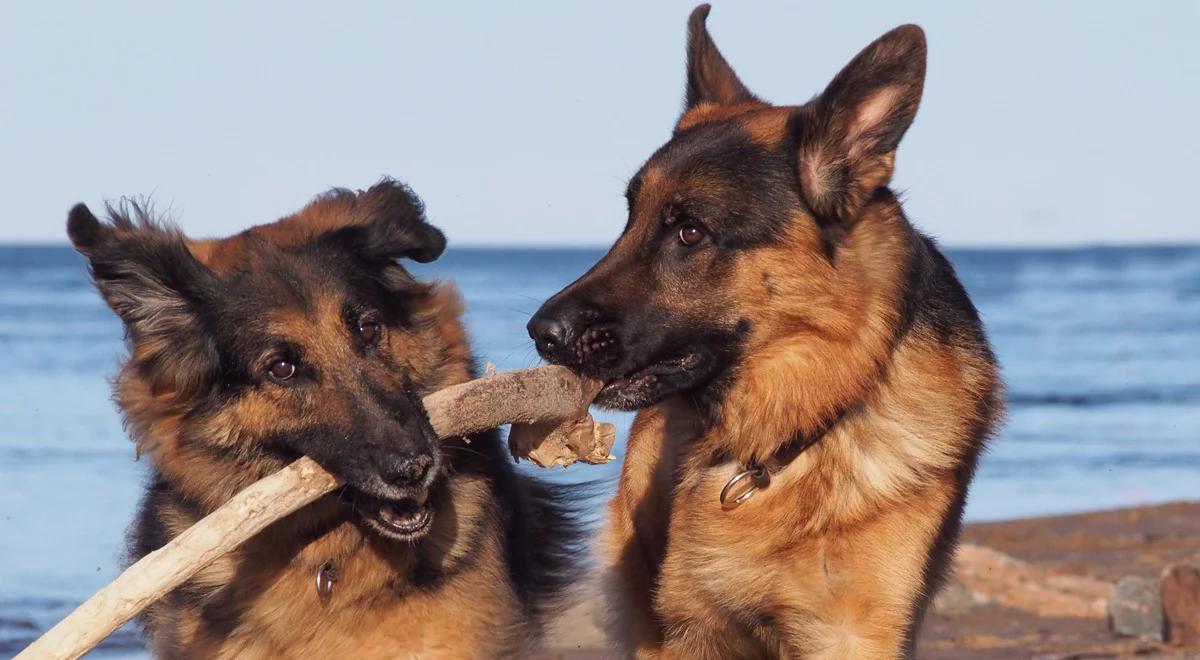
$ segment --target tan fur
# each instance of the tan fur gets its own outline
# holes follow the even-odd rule
[[[403,584],[394,582],[396,573],[405,569],[396,564],[398,556],[336,511],[336,505],[329,500],[279,523],[233,554],[191,580],[188,588],[212,593],[213,606],[240,610],[239,634],[231,636],[205,626],[196,608],[162,608],[151,611],[163,628],[175,631],[166,648],[187,648],[187,657],[226,658],[261,657],[321,657],[392,658],[399,649],[410,649],[409,658],[488,658],[517,654],[527,636],[527,622],[516,599],[508,592],[500,539],[492,534],[471,548],[476,553],[470,563],[463,562],[469,542],[457,529],[477,526],[480,518],[496,515],[483,484],[461,484],[456,487],[454,504],[435,521],[425,559],[447,567],[460,564],[465,568],[445,584],[429,590],[411,587],[396,598]],[[320,598],[313,587],[315,572],[327,561],[336,562],[338,578],[334,593],[327,601]],[[180,514],[180,529],[194,522]],[[312,529],[318,534],[309,540],[303,530]]]
[[[380,211],[380,198],[367,195],[340,194],[340,190],[316,198],[299,211],[274,222],[254,226],[236,235],[221,239],[186,239],[187,247],[197,259],[216,272],[227,273],[233,268],[246,263],[252,242],[263,241],[282,247],[296,246],[334,230],[369,223]]]
[[[487,484],[473,477],[451,476],[453,496],[442,499],[430,533],[419,546],[423,565],[444,569],[449,577],[435,585],[412,584],[406,574],[418,561],[365,530],[334,494],[277,523],[239,549],[202,570],[180,590],[147,611],[155,632],[151,649],[160,657],[219,658],[489,658],[518,656],[538,631],[509,581],[501,527],[493,522],[502,516]],[[245,460],[234,470],[228,461],[188,445],[180,436],[185,422],[180,392],[155,392],[134,366],[171,347],[134,342],[129,362],[117,381],[117,398],[141,453],[149,456],[162,476],[197,507],[166,504],[156,512],[170,537],[180,533],[245,486],[282,466],[280,460],[254,453],[254,438],[313,423],[271,388],[249,392],[207,419],[197,433]],[[397,356],[424,394],[470,379],[470,355],[461,318],[462,299],[451,284],[415,285],[416,321],[407,327],[386,327],[380,348]],[[323,198],[279,223],[257,227],[227,240],[188,241],[190,252],[218,273],[249,265],[251,243],[266,240],[281,246],[298,243],[333,227],[360,221],[360,210],[343,198]],[[278,312],[265,321],[281,335],[294,338],[332,370],[346,358],[345,323],[337,297],[319,295],[312,313]],[[323,601],[313,587],[317,570],[330,560],[338,568],[334,595]],[[326,397],[314,408],[324,421],[348,415],[337,398]],[[376,383],[393,383],[399,376],[380,365]],[[214,623],[227,615],[239,622],[231,632]],[[471,451],[463,441],[448,441],[447,451]]]
[[[634,327],[639,347],[617,355],[635,364],[689,343],[733,356],[712,380],[689,386],[637,414],[601,548],[615,638],[631,658],[911,658],[921,616],[954,546],[966,491],[978,454],[1001,413],[1001,382],[978,317],[937,248],[909,224],[889,186],[899,142],[916,114],[924,84],[926,49],[923,30],[913,25],[898,27],[869,45],[813,101],[798,107],[771,107],[751,94],[716,48],[704,24],[710,7],[701,4],[689,18],[687,106],[669,146],[652,155],[631,205],[629,226],[599,265],[547,303],[557,311],[571,304],[601,309],[618,333]],[[722,507],[720,493],[735,475],[753,465],[766,466],[771,480],[739,507]],[[680,212],[707,235],[698,242],[672,242],[669,227]],[[623,311],[640,304],[654,313]],[[670,327],[657,337],[652,323]]]
[[[984,406],[997,406],[995,367],[971,346],[952,347],[918,324],[893,348],[907,250],[902,219],[893,201],[868,207],[832,262],[822,256],[814,222],[799,217],[779,242],[740,256],[733,296],[739,313],[757,320],[717,427],[705,431],[695,412],[676,397],[638,414],[602,546],[605,567],[614,578],[609,597],[616,628],[632,656],[650,658],[899,658],[909,633],[914,602],[922,596],[929,551],[952,504],[965,485],[957,470],[973,447],[968,440]],[[768,461],[798,431],[821,439],[773,475],[771,484],[738,509],[724,510],[718,502],[722,486],[748,461]]]
[[[742,118],[741,123],[748,136],[751,143],[766,148],[776,147],[784,141],[790,120],[790,111],[786,108],[767,108],[746,113]]]
[[[698,125],[705,123],[725,121],[746,113],[768,107],[760,101],[750,100],[731,103],[724,103],[702,102],[687,110],[677,122],[676,131],[683,131]]]
[[[457,482],[452,503],[438,511],[430,537],[424,543],[430,560],[443,568],[462,563],[466,570],[454,574],[451,581],[424,595],[418,588],[396,599],[394,555],[350,520],[332,500],[308,508],[277,524],[236,552],[206,568],[188,583],[187,590],[208,594],[215,606],[242,611],[239,629],[252,632],[231,637],[202,625],[199,608],[155,607],[149,614],[161,623],[156,628],[174,631],[169,638],[159,638],[158,654],[169,655],[186,648],[188,657],[226,658],[277,657],[394,657],[396,648],[414,649],[412,658],[489,658],[516,653],[532,635],[520,604],[508,587],[498,529],[480,524],[498,515],[485,484]],[[243,487],[276,467],[264,462],[261,470],[231,474],[227,467],[176,443],[179,418],[139,388],[138,378],[124,377],[119,395],[142,439],[152,439],[142,447],[174,483],[206,508],[215,506]],[[427,381],[430,391],[469,379],[459,296],[451,286],[438,286],[426,309],[433,321],[426,333],[450,344],[447,364],[435,364],[430,337],[406,338],[414,368],[439,378]],[[268,402],[254,402],[253,397],[224,412],[221,424],[231,443],[256,424],[286,429],[287,418]],[[332,599],[322,603],[312,585],[317,569],[330,559],[338,565],[338,582]],[[175,509],[162,513],[174,535],[196,523],[201,513]],[[487,528],[492,533],[471,549],[476,553],[469,565],[463,561],[473,540],[459,530]]]
[[[605,585],[609,602],[620,605],[609,609],[609,629],[620,639],[627,640],[638,653],[651,653],[660,641],[658,616],[653,607],[653,590],[658,581],[659,570],[666,548],[666,539],[662,532],[668,526],[672,509],[671,494],[675,486],[673,477],[683,453],[683,443],[697,434],[700,428],[695,410],[683,401],[673,399],[639,414],[632,427],[616,495],[609,505],[609,523],[604,530],[599,546],[606,561]]]

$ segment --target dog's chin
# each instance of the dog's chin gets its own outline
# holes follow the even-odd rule
[[[595,399],[593,404],[606,409],[632,411],[653,405],[673,394],[694,390],[703,386],[712,378],[716,361],[702,351],[692,351],[679,356],[654,362],[631,370],[625,375],[607,380]]]
[[[427,489],[414,496],[398,499],[383,499],[356,492],[353,497],[354,507],[368,527],[382,537],[399,541],[414,542],[424,537],[432,527],[435,511]]]

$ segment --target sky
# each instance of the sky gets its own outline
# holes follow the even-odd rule
[[[425,199],[431,221],[446,230],[452,245],[606,245],[624,226],[624,183],[668,136],[682,106],[685,20],[694,3],[670,1],[412,3],[390,2],[13,2],[0,6],[0,242],[64,242],[66,210],[78,200],[95,205],[127,195],[148,195],[192,236],[220,236],[286,215],[329,186],[364,188],[386,173],[407,182]],[[926,29],[930,52],[924,102],[899,151],[894,182],[914,223],[949,245],[1069,245],[1200,242],[1200,5],[1200,1],[947,3],[716,0],[708,23],[715,40],[748,87],[766,100],[789,105],[809,99],[868,42],[897,24],[914,21]]]

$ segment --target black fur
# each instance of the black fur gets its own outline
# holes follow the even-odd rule
[[[711,8],[708,4],[697,6],[690,16],[688,26],[687,63],[687,81],[685,97],[685,108],[690,109],[703,102],[714,103],[729,103],[758,100],[737,77],[709,36],[704,24]]]
[[[344,189],[336,189],[327,193],[325,197],[353,199],[353,204],[363,207],[371,218],[366,225],[349,227],[335,232],[324,240],[334,243],[341,243],[346,250],[357,255],[378,260],[389,260],[397,258],[408,258],[421,263],[435,261],[447,247],[444,233],[426,221],[424,203],[405,185],[387,177],[379,183],[363,192],[357,193]]]
[[[477,549],[490,532],[502,538],[505,567],[521,608],[530,618],[546,615],[578,576],[583,534],[574,502],[581,495],[519,473],[497,431],[438,442],[419,397],[445,385],[441,375],[449,366],[451,342],[430,341],[439,321],[424,315],[435,290],[411,277],[396,258],[430,261],[443,253],[445,236],[426,222],[422,204],[407,187],[389,179],[363,192],[335,190],[317,199],[318,212],[344,214],[344,227],[321,215],[309,225],[263,226],[231,238],[231,262],[218,267],[200,261],[181,232],[157,221],[145,206],[131,203],[110,209],[105,223],[80,204],[71,211],[67,226],[72,242],[86,258],[98,290],[125,323],[132,356],[118,381],[118,402],[124,406],[130,432],[140,446],[162,441],[147,437],[153,422],[130,413],[131,395],[121,393],[121,383],[146,382],[170,404],[154,414],[181,416],[169,469],[152,450],[150,482],[130,534],[129,559],[136,560],[166,544],[181,520],[198,520],[220,503],[210,490],[191,493],[178,471],[183,463],[240,486],[301,456],[309,456],[348,484],[339,495],[312,506],[321,513],[295,530],[284,519],[263,534],[293,534],[281,547],[293,547],[350,521],[389,553],[411,553],[417,567],[395,577],[391,589],[398,598],[412,591],[432,592],[481,557],[473,550],[455,562],[422,559],[420,539],[390,537],[368,513],[393,506],[454,507],[456,487],[467,479],[486,484],[491,493],[481,525],[455,531]],[[164,606],[200,610],[203,629],[219,639],[243,624],[246,583],[218,587],[188,583],[167,597]],[[264,415],[314,420],[273,433],[255,431],[256,437],[214,438],[208,424],[229,407],[263,390],[281,407]],[[419,352],[432,342],[433,366],[420,381],[403,360],[360,336],[360,319],[370,317],[388,332],[405,333],[407,348]],[[338,304],[343,346],[332,347],[295,335],[298,320],[320,318],[328,329],[330,303]],[[177,629],[144,619],[156,649],[182,651]],[[267,366],[281,359],[296,366],[286,380],[272,381]],[[320,411],[333,397],[345,413],[323,418]],[[287,312],[291,326],[272,321],[275,312]],[[263,560],[285,566],[290,553]]]

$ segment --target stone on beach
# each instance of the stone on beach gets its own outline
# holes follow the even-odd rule
[[[933,611],[943,616],[952,617],[962,615],[988,602],[987,598],[981,594],[969,588],[956,578],[950,578],[935,596],[932,603]]]
[[[1103,618],[1105,614],[1105,603],[1113,589],[1111,584],[1085,576],[1061,574],[1026,562],[994,549],[972,544],[962,544],[956,554],[953,566],[954,576],[982,602],[994,602],[1000,605],[1030,612],[1046,617]]]
[[[1164,570],[1161,583],[1162,604],[1166,623],[1167,639],[1171,644],[1190,647],[1200,647],[1200,568],[1184,565],[1172,565]]]
[[[1143,577],[1129,576],[1118,581],[1114,592],[1108,604],[1109,623],[1112,630],[1117,635],[1138,637],[1146,640],[1159,642],[1163,641],[1165,625],[1161,591],[1158,582]]]

